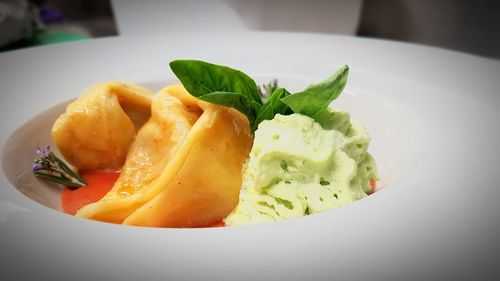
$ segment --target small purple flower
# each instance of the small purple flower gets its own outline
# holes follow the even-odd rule
[[[44,155],[48,154],[48,153],[50,150],[50,146],[46,146],[48,147],[38,147],[36,151],[37,154]]]
[[[41,164],[37,163],[33,163],[32,166],[32,171],[35,172],[36,172],[40,170],[44,168],[43,167]]]

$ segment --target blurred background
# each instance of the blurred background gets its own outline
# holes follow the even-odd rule
[[[500,59],[500,1],[488,0],[467,1],[453,0],[259,0],[250,1],[240,0],[146,0],[142,1],[122,0],[0,0],[0,52],[8,51],[29,47],[102,37],[164,34],[180,32],[236,32],[248,30],[261,31],[310,32],[387,39],[422,44],[460,51],[490,58]]]

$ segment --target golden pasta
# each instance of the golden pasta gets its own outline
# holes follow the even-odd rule
[[[79,170],[118,169],[123,165],[129,148],[134,140],[137,129],[149,118],[152,94],[149,90],[136,85],[118,82],[100,83],[89,88],[75,101],[68,106],[66,112],[58,118],[52,128],[52,137],[59,150],[67,161]]]
[[[165,88],[153,98],[151,106],[151,117],[138,132],[128,154],[119,178],[111,190],[100,200],[83,207],[77,212],[76,216],[109,222],[133,225],[173,227],[190,227],[207,225],[221,220],[228,215],[238,202],[238,197],[242,179],[242,166],[248,156],[252,143],[248,122],[242,114],[232,109],[207,103],[194,98],[179,84]]]

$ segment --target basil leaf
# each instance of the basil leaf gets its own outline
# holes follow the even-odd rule
[[[320,83],[311,85],[301,92],[283,98],[282,101],[290,107],[294,112],[303,114],[314,118],[317,113],[327,108],[332,101],[340,95],[346,84],[349,70],[349,66],[344,65],[330,77]]]
[[[254,111],[255,113],[256,111],[256,113],[260,111],[263,106],[263,105],[258,103],[258,102],[252,100],[251,102],[250,100],[250,105]]]
[[[286,97],[291,95],[291,93],[287,91],[287,90],[283,88],[280,88],[273,92],[268,102],[273,109],[273,111],[274,115],[278,114],[287,115],[292,114],[293,110],[286,104],[281,100]]]
[[[289,114],[293,113],[292,109],[286,104],[281,100],[284,98],[291,95],[286,89],[282,88],[278,88],[273,92],[271,96],[268,100],[257,113],[256,119],[252,128],[252,132],[256,130],[258,126],[258,124],[265,120],[270,120],[277,114],[289,115]]]
[[[216,91],[197,97],[204,101],[224,106],[231,107],[237,110],[246,115],[251,125],[254,121],[256,116],[256,112],[260,109],[261,105],[251,100],[246,96],[240,93],[228,92],[224,92]]]
[[[230,92],[239,93],[260,104],[262,104],[257,86],[253,79],[252,79],[241,71],[224,66],[209,63],[197,60],[176,60],[169,63],[173,72],[179,79],[190,94],[196,97],[200,97],[213,92]]]

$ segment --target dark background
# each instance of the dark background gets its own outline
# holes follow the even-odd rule
[[[364,37],[381,38],[428,45],[455,50],[492,58],[500,58],[500,1],[487,0],[471,1],[445,0],[425,0],[421,1],[411,0],[362,0],[357,30],[354,35]],[[1,48],[5,51],[30,46],[71,40],[120,35],[113,11],[113,4],[127,2],[123,0],[108,1],[92,0],[31,0],[32,4],[44,13],[42,27],[38,26],[38,31],[32,36],[46,36],[39,40],[33,40],[33,37],[26,37],[21,40],[12,40]],[[309,1],[307,5],[300,6],[301,13],[314,21],[313,8],[323,1]],[[303,31],[324,33],[327,28],[320,29],[312,27],[297,28],[297,26],[284,27],[280,26],[280,31]],[[273,27],[254,27],[253,30],[273,30]],[[51,38],[47,38],[46,31],[54,31],[58,32]],[[273,9],[278,9],[280,5],[286,5],[287,1],[282,1],[278,4],[272,5]],[[0,3],[15,3],[17,0],[0,0]],[[265,1],[258,1],[254,5],[267,5]],[[77,35],[61,38],[61,31],[65,35]],[[190,1],[184,5],[192,5],[196,2]],[[339,1],[334,5],[342,5],[343,1]],[[238,1],[225,0],[228,3]],[[188,13],[185,18],[189,20]],[[146,17],[148,15],[136,15]]]

